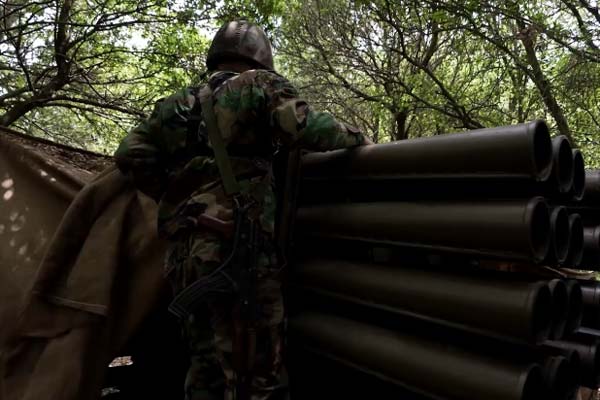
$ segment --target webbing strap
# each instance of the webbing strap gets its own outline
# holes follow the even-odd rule
[[[215,158],[223,184],[225,193],[229,196],[239,194],[241,191],[232,169],[230,160],[222,137],[219,130],[213,108],[212,91],[207,84],[199,93],[200,103],[205,124],[208,132],[209,140],[213,150]]]

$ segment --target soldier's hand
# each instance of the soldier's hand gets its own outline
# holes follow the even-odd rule
[[[128,146],[125,151],[117,151],[114,156],[115,161],[120,170],[125,173],[131,170],[143,170],[153,168],[159,165],[159,158],[158,149],[154,146],[142,143],[128,143]]]

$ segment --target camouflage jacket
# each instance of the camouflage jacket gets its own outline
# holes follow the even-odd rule
[[[360,132],[339,122],[330,114],[314,110],[304,101],[300,99],[297,90],[282,76],[268,70],[250,70],[240,74],[220,71],[213,74],[207,80],[213,91],[214,113],[229,154],[234,172],[243,190],[257,201],[254,213],[266,233],[273,233],[276,207],[271,161],[275,149],[299,146],[314,151],[324,151],[364,144],[365,138]],[[233,217],[232,200],[225,195],[216,163],[212,155],[201,113],[198,95],[200,88],[186,88],[157,103],[150,117],[136,127],[124,138],[115,154],[116,163],[122,171],[132,175],[139,189],[155,198],[159,204],[158,228],[162,237],[173,238],[178,234],[198,227],[197,215],[203,214],[225,221],[231,221]]]

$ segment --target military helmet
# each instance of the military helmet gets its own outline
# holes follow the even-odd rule
[[[206,61],[206,65],[209,70],[214,70],[220,62],[232,60],[240,60],[250,61],[263,67],[270,70],[274,69],[271,45],[264,31],[257,25],[242,20],[229,22],[223,25],[216,34],[209,49]]]

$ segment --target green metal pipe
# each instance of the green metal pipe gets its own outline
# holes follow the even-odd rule
[[[568,221],[570,236],[568,247],[568,252],[566,260],[564,261],[564,265],[568,267],[577,268],[582,262],[584,250],[584,230],[580,215],[578,214],[570,214]]]
[[[564,194],[570,192],[573,186],[574,174],[573,151],[567,136],[561,135],[552,139],[552,154],[553,158],[552,167],[551,178],[557,185],[559,192]]]
[[[449,252],[540,262],[546,258],[550,242],[550,217],[546,202],[540,196],[528,200],[473,202],[392,202],[337,204],[331,204],[298,208],[296,224],[298,238],[324,238],[350,240],[403,246],[441,252]]]
[[[585,192],[583,197],[582,202],[585,206],[600,208],[600,169],[589,169],[585,171]]]
[[[449,346],[446,344],[367,325],[346,319],[317,313],[305,313],[290,319],[290,347],[305,348],[328,356],[338,361],[378,375],[387,377],[417,392],[426,393],[435,398],[454,400],[522,400],[537,399],[543,388],[540,365],[505,362]]]
[[[491,336],[501,336],[533,343],[542,341],[548,338],[553,319],[557,319],[557,311],[553,304],[548,283],[544,281],[528,282],[509,280],[495,280],[461,274],[453,274],[413,268],[354,263],[329,259],[319,259],[298,262],[294,267],[293,283],[330,296],[334,296],[349,301],[390,310],[400,314],[434,321],[438,323]]]
[[[569,302],[568,305],[568,311],[565,331],[567,335],[577,331],[581,324],[583,316],[583,297],[581,288],[577,280],[568,280],[566,283]]]
[[[593,280],[585,281],[587,280],[577,280],[580,286],[582,291],[582,296],[584,307],[599,309],[600,307],[600,282]]]
[[[568,313],[568,296],[567,287],[564,281],[559,279],[554,279],[547,283],[552,296],[553,309],[554,309],[551,331],[550,332],[550,338],[555,339],[559,339],[563,337],[565,333],[566,324]]]
[[[562,356],[555,356],[553,357],[548,357],[542,364],[542,377],[546,391],[544,399],[555,400],[564,400],[571,399],[578,386],[576,375],[568,359]]]
[[[583,156],[580,150],[574,148],[573,153],[573,160],[574,176],[572,188],[570,192],[571,199],[575,201],[580,201],[584,198],[586,181],[585,164]]]
[[[369,162],[381,162],[371,160],[372,154],[380,151],[377,147],[349,152],[345,150],[339,153],[313,154],[306,156],[300,193],[300,204],[311,204],[344,200],[357,201],[404,201],[436,199],[486,199],[520,198],[541,196],[562,201],[581,200],[585,187],[585,174],[583,157],[578,150],[572,150],[567,137],[559,136],[552,140],[552,162],[550,179],[543,181],[537,181],[530,176],[517,176],[513,174],[497,174],[493,176],[460,174],[453,173],[433,175],[419,172],[402,174],[397,172],[391,159],[387,166],[387,172],[382,165],[377,171],[367,172]],[[343,159],[360,155],[363,150],[367,156],[354,170],[351,161]],[[421,168],[419,161],[415,161],[417,168]],[[472,160],[464,160],[465,166]],[[402,146],[404,141],[393,146]],[[385,160],[384,154],[379,155]]]
[[[595,388],[599,384],[600,365],[600,352],[598,348],[600,342],[599,338],[593,335],[579,333],[567,339],[559,341],[548,341],[545,345],[559,349],[566,350],[574,350],[578,352],[581,360],[580,382],[583,386]]]
[[[408,178],[489,178],[510,176],[544,181],[550,176],[552,161],[552,147],[547,125],[543,121],[539,120],[524,124],[475,130],[463,133],[440,135],[356,148],[351,150],[341,150],[324,153],[313,153],[304,157],[302,169],[305,177],[327,180],[337,177],[354,178],[379,178],[383,177]]]
[[[553,207],[550,217],[551,234],[550,249],[546,262],[546,264],[551,265],[561,264],[565,262],[568,255],[571,235],[570,231],[569,216],[566,207],[562,206]]]
[[[582,261],[580,265],[582,269],[600,271],[600,228],[599,224],[594,226],[588,226],[584,227],[584,248]]]

